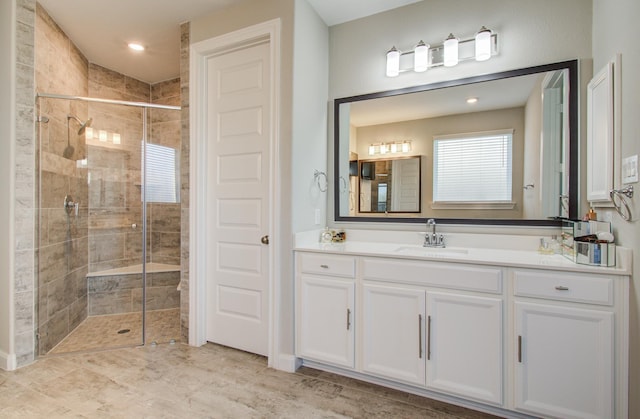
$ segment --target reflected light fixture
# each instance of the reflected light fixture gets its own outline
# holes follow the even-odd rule
[[[105,130],[99,130],[99,141],[104,142],[108,141],[107,140],[107,131]]]
[[[121,137],[119,133],[113,133],[112,138],[113,145],[114,144],[121,144]]]
[[[484,26],[483,25],[478,32],[475,37],[475,57],[476,61],[484,61],[488,60],[491,56],[491,31]]]
[[[470,104],[474,104],[478,102],[478,98],[476,97],[471,97],[466,100],[466,103]]]
[[[387,53],[386,75],[389,77],[394,77],[398,76],[399,72],[400,64],[400,53],[394,45]]]
[[[411,151],[411,140],[405,141],[397,141],[386,143],[372,144],[368,147],[368,151],[369,155],[384,154],[406,153]]]
[[[483,25],[473,38],[459,39],[451,33],[442,43],[433,46],[421,40],[412,50],[402,51],[393,46],[386,54],[386,77],[397,77],[400,73],[409,71],[424,72],[431,68],[440,66],[451,67],[456,65],[460,62],[473,60],[478,61],[485,61],[499,53],[498,42],[498,35],[487,28]],[[412,60],[402,58],[413,54]]]
[[[445,67],[450,67],[454,66],[458,64],[458,46],[459,42],[457,38],[456,38],[451,32],[444,42],[444,54],[443,63]]]
[[[132,42],[133,43],[129,43],[128,46],[129,48],[135,51],[144,51],[145,49],[146,48],[142,45],[141,44]]]
[[[425,44],[421,39],[414,50],[414,72],[423,72],[428,69],[429,61],[429,45]]]

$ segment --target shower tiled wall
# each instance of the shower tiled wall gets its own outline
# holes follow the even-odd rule
[[[67,115],[72,114],[84,121],[89,116],[87,103],[40,98],[38,114],[47,118],[48,122],[38,124],[38,143],[37,152],[39,168],[37,195],[39,202],[36,241],[38,245],[38,319],[39,353],[46,353],[87,317],[87,290],[85,277],[88,270],[88,255],[86,251],[88,244],[87,204],[88,200],[87,169],[77,163],[88,156],[82,136],[77,135],[78,126],[75,120],[68,120]],[[37,92],[42,92],[83,96],[87,96],[87,60],[41,7],[37,4],[35,28],[35,86]],[[73,210],[68,214],[63,205],[66,195],[79,204],[78,215]]]

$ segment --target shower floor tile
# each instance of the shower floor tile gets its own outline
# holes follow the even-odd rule
[[[53,349],[47,354],[54,354],[137,345],[142,345],[142,313],[128,313],[115,315],[95,316],[89,317],[84,321]],[[173,339],[180,342],[180,316],[179,309],[174,309],[147,311],[146,331],[147,335],[146,344],[153,342],[166,343]],[[125,333],[118,333],[126,330],[130,330]]]

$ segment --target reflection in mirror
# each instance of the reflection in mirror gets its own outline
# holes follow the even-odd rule
[[[420,156],[415,157],[386,159],[365,160],[359,161],[359,169],[355,176],[359,178],[358,190],[359,194],[358,213],[419,213],[421,204],[420,193]]]
[[[560,218],[574,218],[578,213],[577,164],[577,60],[387,92],[335,100],[335,157],[336,179],[350,179],[335,189],[336,221],[390,221],[419,222],[424,218],[437,218],[439,222],[478,224],[557,225]],[[397,173],[405,170],[402,162],[415,162],[406,172],[417,171],[410,188]]]

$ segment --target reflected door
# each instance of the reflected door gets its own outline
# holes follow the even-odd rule
[[[209,222],[207,237],[207,309],[206,330],[207,340],[251,352],[266,355],[268,350],[268,238],[268,218],[270,190],[270,102],[269,43],[258,45],[209,58],[207,64],[207,145],[208,149],[207,192],[207,211]]]

